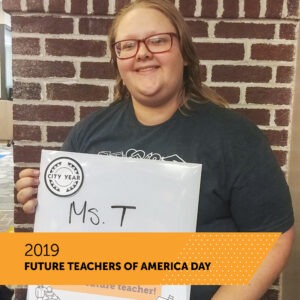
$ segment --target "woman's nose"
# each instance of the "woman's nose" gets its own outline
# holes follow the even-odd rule
[[[141,59],[148,58],[152,57],[153,54],[150,52],[146,45],[143,41],[140,41],[139,43],[138,50],[136,55],[137,59]]]

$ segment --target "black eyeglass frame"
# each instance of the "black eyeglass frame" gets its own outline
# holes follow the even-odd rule
[[[174,37],[178,38],[178,34],[173,32],[166,32],[162,33],[159,33],[148,36],[146,38],[142,39],[127,39],[118,41],[113,43],[112,46],[114,50],[116,57],[121,60],[124,60],[132,58],[136,56],[139,50],[141,42],[143,42],[146,48],[150,53],[155,54],[163,53],[167,52],[172,48],[173,44],[173,37]],[[146,42],[145,41],[150,38],[155,36],[166,35],[166,34],[170,36],[171,40],[171,42],[170,46],[167,50],[155,52],[151,51],[148,47]],[[119,57],[117,53],[116,45],[120,43],[120,42],[124,42],[127,41],[135,41],[138,43],[135,54],[125,58]]]

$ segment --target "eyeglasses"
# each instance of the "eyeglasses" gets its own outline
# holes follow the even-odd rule
[[[128,59],[134,57],[137,53],[140,47],[140,43],[143,42],[148,51],[154,54],[166,52],[170,50],[172,46],[173,42],[173,37],[177,37],[177,33],[164,33],[152,35],[144,39],[139,40],[137,39],[133,39],[123,40],[116,42],[112,45],[115,51],[117,58],[122,59]]]

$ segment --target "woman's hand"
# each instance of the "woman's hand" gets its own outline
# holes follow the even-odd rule
[[[19,203],[23,204],[23,208],[24,212],[29,213],[34,213],[36,209],[37,203],[37,188],[39,184],[39,174],[40,174],[39,170],[26,168],[19,173],[19,178],[15,185],[15,187],[17,191],[17,199]]]

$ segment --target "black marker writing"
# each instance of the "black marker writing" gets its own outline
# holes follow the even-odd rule
[[[121,208],[123,209],[122,213],[121,222],[120,226],[122,227],[124,218],[125,217],[126,209],[136,209],[136,206],[119,206],[115,205],[117,206],[111,206],[111,208]]]
[[[82,223],[86,223],[86,218],[90,218],[88,220],[94,225],[99,225],[100,223],[99,211],[95,208],[88,208],[87,205],[87,201],[85,201],[82,207],[78,207],[78,203],[76,207],[76,204],[74,200],[70,205],[69,214],[69,224],[71,224],[74,217],[78,216],[82,216]],[[122,208],[122,213],[120,225],[122,228],[127,208],[128,209],[136,209],[136,206],[116,205],[110,207],[113,209],[118,208]]]
[[[100,223],[100,219],[97,213],[98,213],[98,210],[96,208],[92,208],[87,210],[87,201],[85,201],[83,207],[80,211],[81,212],[77,212],[75,205],[75,202],[73,201],[70,206],[69,217],[69,224],[73,223],[72,222],[72,213],[73,213],[78,216],[82,214],[82,222],[85,223],[86,217],[86,212],[87,212],[93,215],[90,218],[91,223],[95,225],[97,225]]]

